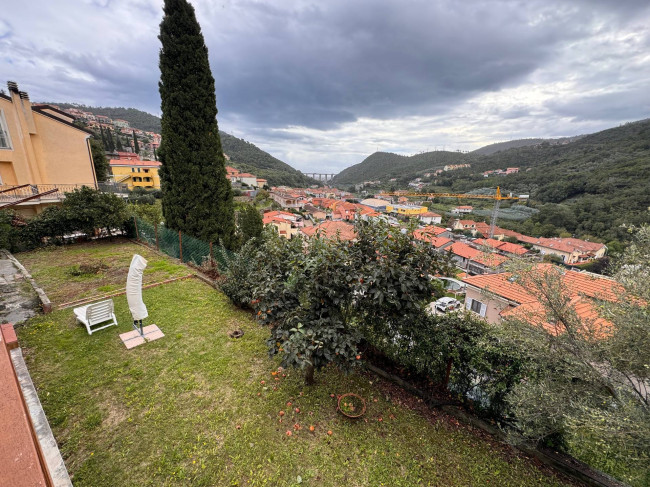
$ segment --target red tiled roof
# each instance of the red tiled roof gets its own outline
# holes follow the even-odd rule
[[[545,238],[541,237],[530,243],[543,247],[564,252],[571,253],[575,252],[594,253],[602,249],[606,245],[599,243],[586,241],[574,238]]]
[[[438,214],[433,212],[425,212],[418,215],[421,217],[440,217],[442,216]]]
[[[447,244],[453,240],[443,237],[438,237],[432,232],[427,231],[428,227],[427,227],[423,229],[418,229],[414,231],[414,238],[417,240],[429,243],[435,248],[439,248]]]
[[[510,259],[504,256],[495,253],[481,252],[478,256],[471,258],[471,260],[484,266],[492,268],[497,267]]]
[[[464,283],[495,294],[508,300],[521,304],[529,302],[536,301],[534,297],[523,287],[517,283],[510,280],[511,273],[502,273],[498,274],[487,274],[472,276],[466,278],[462,280]]]
[[[501,241],[495,239],[489,238],[477,238],[471,243],[473,243],[480,246],[487,246],[494,249],[499,247],[502,243]]]
[[[622,287],[612,279],[602,277],[596,277],[592,275],[572,270],[566,270],[550,264],[537,264],[533,272],[558,273],[567,292],[572,298],[582,296],[606,300],[616,300],[622,291]],[[512,281],[512,273],[501,273],[488,275],[472,276],[462,280],[467,284],[490,292],[509,300],[520,304],[527,303],[538,303],[537,299],[529,290],[533,286],[527,286],[523,276],[521,283]]]
[[[454,254],[466,259],[472,259],[482,253],[478,250],[473,248],[468,245],[461,242],[456,242],[446,249],[446,250]]]
[[[125,166],[144,167],[142,166],[149,167],[160,167],[161,163],[158,161],[143,161],[139,160],[117,159],[112,159],[108,162],[110,166]]]
[[[511,230],[504,229],[499,227],[495,227],[495,235],[502,235],[505,237],[511,237],[518,238],[523,235],[519,233]]]
[[[340,221],[327,221],[312,227],[303,228],[302,231],[306,236],[310,237],[318,233],[325,238],[335,238],[338,236],[343,241],[356,239],[357,235],[354,231],[353,225]]]
[[[500,242],[500,245],[498,246],[498,250],[508,253],[518,255],[522,255],[528,252],[526,248],[520,245],[508,242]]]
[[[477,223],[472,220],[460,220],[458,221],[461,225],[466,226],[475,226],[476,224]]]
[[[296,220],[300,217],[299,216],[289,212],[281,211],[269,211],[264,213],[264,218],[271,217],[278,217],[283,218],[286,220]]]
[[[265,216],[263,219],[263,224],[276,223],[280,223],[291,224],[291,221],[287,219],[275,216]]]
[[[608,334],[612,324],[607,320],[601,317],[595,307],[593,302],[581,296],[574,296],[568,304],[575,312],[582,324],[583,332],[591,333],[595,338],[603,338]],[[560,324],[549,322],[547,311],[541,303],[536,301],[527,303],[511,308],[504,309],[500,314],[503,317],[511,317],[523,320],[534,326],[542,327],[550,334],[556,336],[564,332],[564,327]]]

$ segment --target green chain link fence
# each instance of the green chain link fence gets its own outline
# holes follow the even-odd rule
[[[172,257],[180,259],[183,263],[191,263],[201,267],[211,261],[216,262],[220,270],[224,270],[228,267],[228,263],[232,256],[232,253],[216,243],[208,243],[177,231],[171,230],[162,225],[153,225],[135,216],[134,219],[137,239]]]

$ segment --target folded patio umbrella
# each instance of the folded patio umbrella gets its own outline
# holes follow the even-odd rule
[[[142,299],[142,282],[143,272],[147,264],[147,260],[135,253],[131,262],[127,278],[126,291],[127,301],[134,321],[142,320],[148,316],[147,308]]]

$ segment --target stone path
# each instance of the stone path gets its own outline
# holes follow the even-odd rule
[[[0,322],[3,323],[9,322],[17,325],[22,323],[36,314],[40,308],[40,303],[37,295],[34,291],[29,282],[11,260],[2,252],[0,252]]]

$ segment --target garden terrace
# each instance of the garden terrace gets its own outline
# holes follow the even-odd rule
[[[71,308],[33,318],[19,330],[19,341],[44,408],[75,486],[244,485],[315,485],[319,486],[416,485],[442,485],[559,486],[568,484],[505,447],[443,415],[432,412],[426,414],[406,407],[380,379],[359,372],[345,376],[332,367],[316,375],[317,385],[307,389],[299,372],[278,370],[278,361],[268,358],[266,343],[270,331],[256,324],[249,314],[232,306],[225,296],[196,278],[145,289],[142,294],[150,312],[145,324],[156,323],[166,337],[127,351],[117,335],[131,329],[131,320],[125,296],[114,297],[118,326],[88,336],[84,327],[76,323]],[[136,252],[151,260],[144,281],[153,282],[188,273],[188,269],[127,241],[93,243],[16,255],[55,302],[106,293],[108,286],[123,287],[130,258]],[[353,420],[336,413],[337,395],[354,392],[366,398],[368,410],[363,418]],[[70,266],[95,266],[102,261],[107,267],[80,280],[69,275]],[[237,328],[245,333],[240,339],[228,338],[228,333]]]

